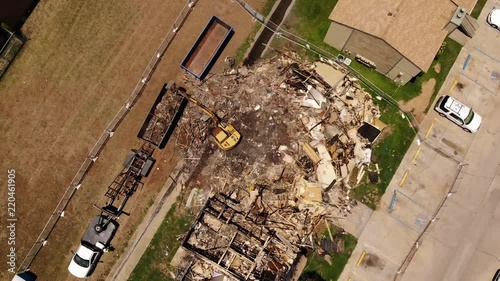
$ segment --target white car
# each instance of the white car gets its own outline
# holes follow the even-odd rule
[[[102,249],[95,246],[85,241],[82,241],[72,259],[68,268],[69,272],[74,276],[78,278],[84,278],[90,275],[93,271],[103,253]]]
[[[495,6],[490,13],[488,15],[486,20],[489,25],[498,30],[500,30],[499,28],[500,26],[500,9],[497,9]]]
[[[77,250],[74,254],[68,267],[68,271],[74,276],[78,278],[85,278],[91,275],[95,269],[103,253],[110,248],[110,244],[116,232],[119,225],[115,220],[103,215],[99,215],[94,217],[90,224],[89,224]]]
[[[465,131],[473,133],[477,132],[481,125],[482,119],[480,115],[476,113],[470,108],[463,104],[457,100],[447,95],[445,95],[440,97],[436,103],[434,108],[439,114],[439,115],[447,118],[461,127]]]

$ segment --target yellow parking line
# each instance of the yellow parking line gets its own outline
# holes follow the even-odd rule
[[[434,124],[434,122],[432,123],[431,124],[429,128],[426,133],[425,137],[427,138],[433,128]]]
[[[403,176],[400,182],[399,187],[403,187],[402,186],[406,179],[408,175],[408,171],[406,171]]]
[[[457,75],[456,79],[455,79],[453,84],[452,85],[450,89],[450,92],[452,92],[457,84],[458,82],[459,76]]]
[[[366,254],[366,251],[363,251],[358,260],[356,267],[360,267],[359,266],[363,260]]]
[[[421,150],[421,147],[419,147],[416,152],[412,160],[412,164],[413,163],[417,160],[416,159],[418,156]]]

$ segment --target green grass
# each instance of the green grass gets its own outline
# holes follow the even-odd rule
[[[430,100],[425,112],[427,113],[430,107],[432,102],[441,88],[450,70],[457,58],[463,46],[450,38],[446,38],[444,42],[446,45],[444,50],[434,62],[428,72],[421,77],[424,82],[432,78],[436,79],[436,83],[432,97]],[[436,74],[434,67],[438,62],[440,66],[440,72]]]
[[[477,19],[479,16],[485,5],[487,1],[488,0],[478,0],[471,13],[470,14],[473,18]]]
[[[357,243],[357,239],[353,236],[349,234],[344,235],[345,247],[345,253],[336,253],[332,255],[332,265],[325,261],[324,256],[320,256],[315,253],[309,257],[304,271],[298,281],[323,281],[337,280],[342,272],[350,257]],[[329,237],[326,231],[322,238],[328,238]]]
[[[386,129],[392,131],[389,135],[385,136],[380,142],[376,143],[372,152],[376,157],[379,164],[380,174],[379,183],[375,184],[364,183],[358,186],[354,190],[354,198],[365,204],[370,208],[375,209],[381,197],[384,193],[398,167],[411,144],[416,134],[409,124],[407,118],[403,119],[400,111],[385,102],[377,102],[382,114],[380,120],[389,125]]]
[[[261,27],[261,23],[256,23],[252,31],[247,37],[244,42],[237,50],[235,56],[235,61],[237,64],[243,61],[243,59],[247,50],[248,50],[252,43],[257,33]],[[276,2],[278,0],[268,0],[262,9],[262,15],[266,16],[270,13],[272,8]]]
[[[444,48],[442,53],[438,55],[431,65],[427,72],[416,77],[413,81],[401,86],[399,86],[390,79],[374,70],[367,68],[355,61],[351,65],[352,68],[366,78],[384,92],[392,96],[396,100],[401,100],[408,101],[418,96],[421,91],[423,83],[432,79],[436,79],[436,82],[433,95],[429,102],[430,104],[439,91],[456,59],[459,54],[462,47],[459,43],[447,37],[444,42]],[[439,64],[440,69],[439,74],[434,68]],[[427,106],[426,113],[428,108]]]
[[[293,24],[293,29],[302,37],[315,44],[319,44],[319,47],[329,47],[323,40],[329,28],[330,24],[329,16],[336,4],[338,0],[331,0],[327,1],[323,0],[297,0],[292,10],[293,15],[298,18],[297,22]]]
[[[398,109],[386,102],[379,102],[375,99],[381,111],[381,121],[389,125],[392,133],[384,138],[376,144],[373,151],[381,168],[380,177],[380,183],[376,184],[362,184],[354,189],[354,198],[362,202],[371,208],[375,209],[403,158],[410,146],[416,134],[409,124],[408,119],[403,119],[401,113]],[[397,100],[401,100],[409,87],[421,86],[422,82],[432,79],[436,80],[434,92],[425,111],[427,112],[445,80],[459,53],[462,46],[458,43],[447,37],[444,50],[433,63],[428,72],[416,79],[415,84],[410,83],[397,89],[397,86],[393,92],[386,92]],[[434,67],[438,62],[440,66],[440,73],[436,72]],[[364,88],[368,91],[374,93],[369,89]],[[375,81],[370,81],[377,85]]]
[[[167,270],[170,269],[169,264],[175,253],[179,247],[181,242],[176,239],[177,236],[187,231],[193,218],[190,216],[180,216],[176,210],[181,202],[178,199],[175,205],[173,205],[165,217],[163,221],[148,247],[136,266],[128,280],[132,281],[147,280],[173,280],[170,275],[167,274]],[[164,255],[168,251],[168,256]]]

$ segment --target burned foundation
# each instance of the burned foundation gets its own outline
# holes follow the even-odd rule
[[[248,211],[243,211],[238,201],[230,198],[224,194],[218,194],[208,199],[193,225],[188,232],[181,246],[194,254],[198,261],[192,261],[188,267],[178,276],[176,280],[205,280],[213,277],[215,271],[238,280],[289,280],[290,273],[299,251],[297,247],[290,247],[279,236],[276,231],[269,228],[264,222],[266,218],[260,219]]]

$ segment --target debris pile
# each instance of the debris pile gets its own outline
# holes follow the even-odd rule
[[[293,246],[287,241],[279,237],[275,230],[266,225],[265,220],[251,212],[244,212],[238,201],[222,193],[209,198],[197,218],[194,224],[185,237],[182,247],[194,253],[198,259],[194,261],[179,274],[177,280],[207,280],[214,277],[214,272],[222,273],[239,280],[288,280],[293,263],[299,251],[297,247]]]
[[[149,113],[144,125],[140,133],[140,138],[145,139],[154,144],[158,145],[163,142],[166,135],[171,129],[171,127],[179,112],[183,102],[183,98],[179,95],[177,95],[177,89],[175,83],[170,84],[172,85],[165,85]]]
[[[366,177],[378,180],[379,169],[368,169],[375,158],[371,149],[385,125],[378,119],[380,113],[371,96],[362,89],[354,78],[344,73],[331,62],[302,63],[294,52],[258,62],[251,68],[243,67],[214,75],[204,82],[195,81],[186,76],[184,83],[188,93],[216,112],[225,121],[232,123],[241,132],[242,140],[235,149],[225,152],[218,150],[214,144],[205,140],[211,123],[200,111],[188,106],[179,124],[180,130],[178,143],[183,145],[182,153],[192,174],[188,183],[191,187],[210,190],[214,195],[208,199],[197,220],[186,236],[183,246],[197,257],[181,269],[177,280],[205,280],[223,274],[237,280],[289,280],[294,262],[302,249],[313,249],[321,245],[314,232],[319,222],[347,216],[356,202],[349,193]],[[336,244],[330,247],[338,248],[343,246]]]

